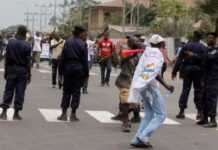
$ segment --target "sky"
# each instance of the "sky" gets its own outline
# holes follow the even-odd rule
[[[0,0],[1,1],[0,10],[0,21],[1,19],[0,25],[0,29],[7,27],[11,25],[21,24],[25,24],[25,18],[24,13],[28,11],[28,9],[35,12],[39,12],[39,8],[34,5],[39,4],[45,4],[54,3],[54,0]],[[60,3],[64,0],[57,0],[58,3]]]
[[[12,25],[22,24],[26,25],[25,21],[25,17],[24,13],[28,11],[37,12],[39,12],[39,7],[36,7],[36,5],[44,5],[42,4],[48,5],[52,3],[53,3],[53,5],[55,0],[0,0],[0,2],[2,2],[0,6],[0,29],[2,29]],[[64,0],[57,0],[58,5],[59,4],[63,3]],[[110,0],[95,0],[98,1],[104,2],[107,1],[112,1]],[[52,14],[54,12],[51,7],[50,14]],[[61,12],[61,8],[57,11],[60,12]],[[38,25],[39,23],[39,18],[38,20]]]

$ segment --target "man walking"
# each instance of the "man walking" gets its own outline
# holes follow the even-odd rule
[[[106,83],[107,86],[109,86],[110,78],[112,67],[112,55],[115,49],[115,48],[112,41],[109,38],[109,34],[110,33],[106,32],[105,31],[103,39],[98,42],[99,53],[100,59],[99,61],[101,70],[101,84],[103,87]]]
[[[164,61],[162,53],[160,52],[161,44],[165,40],[161,36],[157,35],[153,35],[149,41],[151,45],[151,47],[146,48],[145,52],[141,57],[135,72],[130,90],[130,94],[128,99],[128,103],[138,106],[138,103],[142,102],[144,107],[144,112],[145,116],[141,121],[139,128],[136,134],[131,143],[132,147],[145,148],[150,148],[153,146],[148,142],[152,134],[164,121],[166,117],[165,103],[164,99],[161,94],[156,79],[157,79],[168,89],[173,93],[174,87],[167,85],[163,80],[159,80],[160,79],[161,69]]]
[[[42,50],[42,42],[41,44],[42,40],[42,39],[39,32],[36,32],[35,36],[34,37],[33,53],[33,60],[32,64],[33,66],[35,62],[36,64],[36,68],[39,69],[40,65],[39,66],[40,62],[40,57]]]
[[[64,40],[60,38],[60,36],[56,34],[54,34],[54,36],[52,40],[51,41],[52,58],[52,85],[54,89],[56,86],[57,80],[58,68],[60,60],[61,55],[64,45]],[[61,76],[58,76],[59,80],[58,79],[59,84],[59,88],[61,88],[60,77]]]
[[[11,39],[8,44],[6,49],[5,68],[5,75],[6,83],[3,101],[0,106],[3,110],[3,111],[0,116],[0,119],[7,120],[7,110],[10,106],[13,100],[15,93],[14,106],[15,112],[13,118],[15,120],[21,120],[22,118],[19,114],[19,113],[23,108],[26,87],[29,82],[30,82],[31,74],[31,47],[29,43],[24,40],[26,40],[26,36],[27,30],[25,26],[19,26],[16,34],[15,39]]]
[[[79,120],[76,115],[76,112],[80,104],[81,88],[83,85],[86,78],[88,78],[89,74],[88,59],[88,53],[86,41],[87,37],[87,30],[84,28],[80,26],[76,26],[73,33],[74,37],[69,38],[65,43],[61,58],[60,65],[60,69],[59,69],[61,76],[62,74],[64,78],[63,89],[63,94],[61,106],[62,110],[62,114],[58,118],[58,120],[66,121],[68,117],[67,116],[67,111],[70,105],[72,110],[70,118],[71,121],[77,121]]]

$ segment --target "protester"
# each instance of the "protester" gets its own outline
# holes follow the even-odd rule
[[[178,71],[180,71],[180,76],[183,80],[183,88],[179,101],[179,105],[180,111],[178,115],[176,117],[179,119],[184,119],[185,117],[185,110],[187,107],[188,99],[192,84],[193,84],[194,90],[194,101],[198,112],[196,117],[199,121],[200,118],[201,120],[203,107],[201,103],[201,102],[203,95],[203,85],[202,80],[203,82],[204,68],[204,64],[202,60],[194,58],[195,57],[187,58],[187,56],[186,51],[190,51],[197,54],[202,55],[206,53],[206,48],[203,44],[199,43],[203,36],[201,32],[197,31],[195,31],[193,35],[193,40],[186,44],[181,51],[176,63],[173,69],[172,76],[174,80],[176,76]]]
[[[62,110],[62,114],[58,118],[58,120],[61,120],[66,121],[68,117],[67,112],[68,109],[70,105],[72,110],[70,118],[71,121],[77,121],[79,120],[76,115],[76,112],[78,108],[80,103],[81,89],[83,85],[86,78],[88,78],[89,74],[88,59],[88,53],[86,41],[87,39],[87,30],[84,28],[80,26],[76,26],[73,32],[74,37],[69,38],[66,42],[64,46],[59,67],[60,74],[63,75],[64,79],[63,86],[63,94],[61,106]]]
[[[152,134],[164,121],[166,117],[165,103],[163,98],[158,87],[156,79],[158,79],[166,88],[172,92],[174,89],[174,87],[168,85],[162,80],[160,75],[162,66],[164,61],[162,53],[160,52],[161,44],[164,40],[161,36],[157,35],[153,35],[149,41],[152,47],[147,47],[144,53],[141,57],[137,66],[133,79],[130,90],[130,94],[128,99],[128,103],[132,104],[133,106],[137,105],[142,102],[143,104],[145,116],[141,121],[139,128],[136,134],[131,143],[133,147],[146,148],[150,148],[153,146],[148,142]]]
[[[120,54],[121,56],[121,61],[120,65],[121,67],[121,71],[119,75],[116,80],[116,85],[119,89],[120,90],[119,99],[119,111],[118,115],[112,118],[114,120],[120,120],[123,122],[122,129],[125,132],[129,132],[131,127],[131,124],[129,120],[128,115],[132,110],[134,115],[133,118],[130,120],[133,122],[140,122],[140,109],[139,105],[137,108],[131,110],[129,107],[129,105],[127,102],[130,87],[134,72],[138,62],[139,58],[138,54],[143,52],[143,50],[138,50],[140,49],[137,38],[131,37],[127,37],[128,39],[128,41],[127,41],[129,49],[125,49],[121,50]],[[125,55],[123,53],[129,53]]]
[[[4,93],[3,101],[0,106],[3,110],[3,111],[0,116],[0,119],[7,120],[7,110],[10,106],[14,98],[14,105],[15,112],[13,118],[15,120],[21,120],[22,118],[19,113],[23,108],[23,106],[25,94],[27,84],[30,83],[31,75],[31,48],[30,43],[26,42],[26,38],[27,28],[24,26],[19,26],[16,35],[14,39],[9,40],[9,42],[6,49],[5,68],[5,74],[4,76],[6,80],[5,92]],[[15,93],[15,97],[14,97],[14,93]]]
[[[109,38],[109,33],[107,32],[106,31],[103,35],[103,39],[99,41],[98,41],[97,45],[98,44],[100,60],[99,60],[101,71],[101,84],[103,87],[106,83],[107,86],[111,85],[108,83],[110,82],[110,78],[112,67],[112,55],[115,49],[115,47],[113,43]]]
[[[58,66],[59,66],[61,54],[64,46],[64,42],[65,42],[58,34],[54,34],[52,41],[51,39],[51,44],[52,60],[52,87],[55,88],[57,83]],[[62,80],[60,75],[58,75],[58,84],[60,89],[61,89],[62,83],[61,79]]]
[[[42,38],[40,34],[40,32],[36,32],[36,33],[34,37],[33,53],[33,54],[32,58],[33,56],[33,60],[32,65],[33,67],[35,62],[36,64],[36,68],[39,69],[40,65],[40,55],[42,51],[42,45],[41,41],[42,43]]]

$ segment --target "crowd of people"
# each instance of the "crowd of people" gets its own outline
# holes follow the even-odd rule
[[[116,80],[115,84],[119,91],[119,113],[111,119],[122,121],[122,131],[129,132],[131,128],[131,122],[141,122],[138,130],[130,145],[134,147],[148,148],[152,147],[149,140],[153,133],[164,121],[166,117],[165,99],[161,94],[159,84],[160,84],[172,93],[174,92],[174,86],[168,84],[164,79],[164,74],[168,65],[174,62],[169,58],[164,38],[157,34],[152,35],[146,44],[139,36],[129,35],[126,36],[126,43],[121,45],[118,51],[114,42],[110,39],[108,29],[99,35],[96,41],[88,40],[88,32],[83,26],[76,26],[73,32],[73,36],[66,39],[54,32],[50,34],[41,35],[41,33],[36,32],[33,39],[25,26],[19,26],[17,32],[14,37],[9,40],[6,48],[5,61],[5,74],[6,84],[2,103],[0,105],[3,110],[0,115],[0,119],[7,120],[7,111],[14,99],[14,107],[15,111],[13,119],[18,120],[22,119],[20,112],[23,108],[26,87],[31,81],[31,69],[36,63],[36,69],[40,68],[40,56],[43,49],[45,49],[51,53],[50,57],[52,66],[52,87],[54,88],[58,85],[60,89],[63,88],[61,107],[62,111],[61,115],[56,118],[62,121],[68,121],[68,109],[71,108],[70,121],[78,121],[77,110],[80,104],[81,92],[88,95],[88,90],[89,72],[92,67],[94,57],[99,62],[101,74],[101,79],[100,83],[102,87],[106,86],[110,87],[110,77],[113,65],[116,66],[119,64],[121,70]],[[194,100],[198,112],[196,117],[198,121],[197,124],[209,128],[217,127],[216,117],[217,113],[218,83],[218,59],[217,34],[212,32],[207,34],[207,45],[202,42],[205,38],[205,34],[199,31],[195,31],[192,38],[186,44],[183,40],[181,46],[176,53],[176,58],[172,73],[172,79],[176,78],[178,72],[180,72],[180,77],[183,81],[183,89],[179,101],[180,112],[176,117],[184,120],[190,91],[193,83],[194,91]],[[139,117],[143,107],[144,114],[144,118]],[[133,111],[133,118],[129,119],[129,114]]]

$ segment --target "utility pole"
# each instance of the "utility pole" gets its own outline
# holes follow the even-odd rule
[[[122,24],[122,30],[125,37],[125,32],[126,18],[126,0],[122,0],[123,4],[123,11]]]
[[[28,11],[24,13],[26,19],[25,20],[27,28],[29,28],[29,25],[31,20],[30,19],[30,15],[31,15],[29,11]]]

